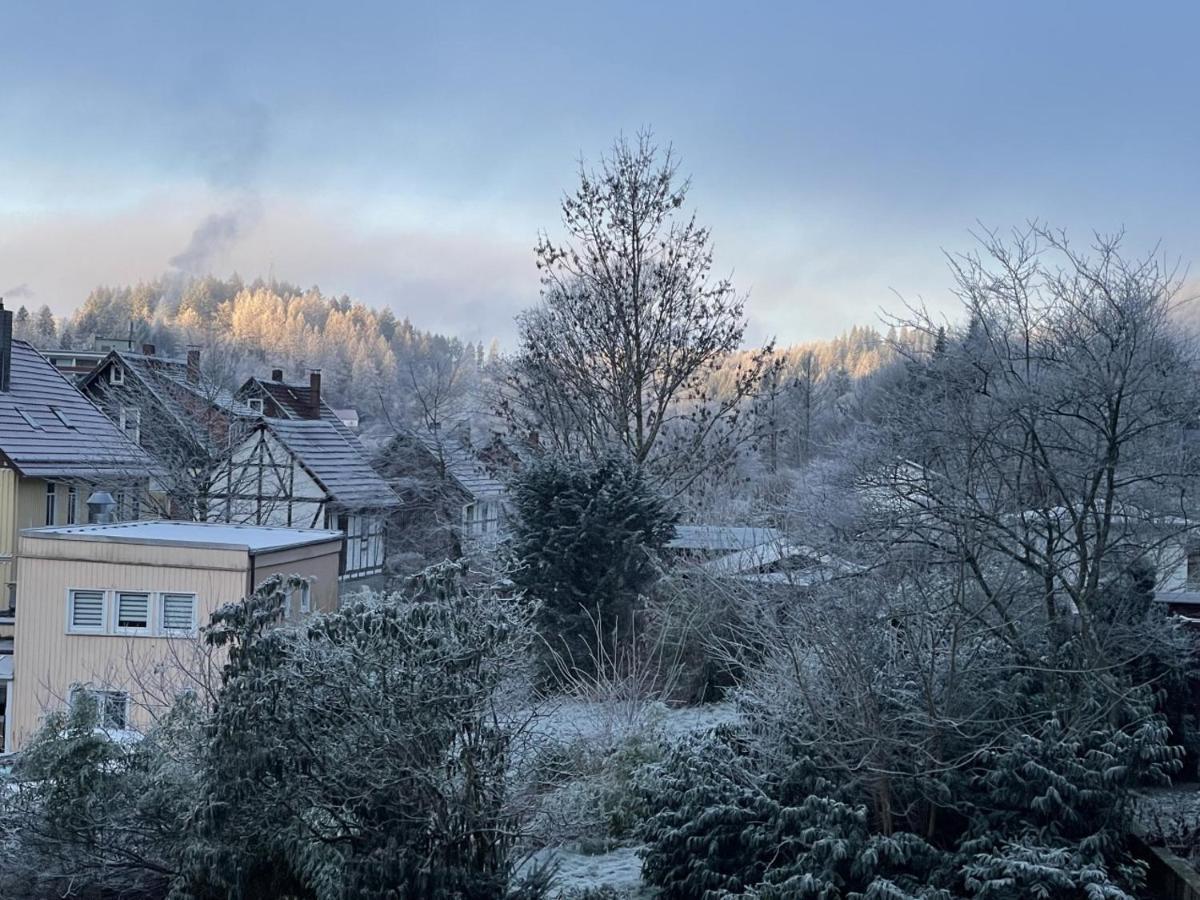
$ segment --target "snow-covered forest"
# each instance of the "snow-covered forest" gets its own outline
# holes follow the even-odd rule
[[[137,741],[109,741],[86,702],[51,716],[0,787],[0,896],[395,898],[863,900],[1122,900],[1150,895],[1144,796],[1196,777],[1199,758],[1193,622],[1170,611],[1168,587],[1193,586],[1199,483],[1195,438],[1200,357],[1177,309],[1183,297],[1173,272],[1119,238],[1074,239],[1040,223],[981,237],[950,260],[947,281],[962,305],[947,318],[899,308],[896,320],[811,345],[746,347],[746,297],[713,268],[712,235],[695,216],[674,154],[644,135],[620,141],[564,195],[561,221],[535,248],[543,292],[519,318],[516,346],[464,344],[360,303],[274,282],[203,279],[97,289],[67,321],[19,316],[21,334],[54,347],[130,333],[167,355],[194,343],[235,373],[322,368],[334,403],[360,409],[365,432],[460,425],[507,442],[508,534],[497,544],[464,547],[297,625],[284,622],[291,586],[278,578],[223,609],[178,658],[209,662]]]

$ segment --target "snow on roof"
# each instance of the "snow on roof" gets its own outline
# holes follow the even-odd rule
[[[769,544],[782,542],[784,536],[776,529],[771,528],[715,525],[676,525],[674,538],[666,544],[667,548],[675,550],[692,550],[714,552],[720,551],[729,552],[748,550]]]
[[[22,474],[32,477],[120,477],[133,478],[144,477],[152,472],[155,466],[139,447],[126,438],[113,422],[38,351],[24,341],[13,340],[12,348],[10,391],[0,393],[0,450]]]
[[[443,466],[446,473],[474,498],[499,497],[506,493],[503,483],[489,473],[485,465],[459,440],[451,435],[444,438],[431,432],[413,429],[411,433],[418,443]]]
[[[322,419],[263,419],[262,427],[269,429],[319,482],[335,504],[348,508],[379,509],[400,506],[399,498],[366,460],[357,443],[345,439],[344,429]]]
[[[209,546],[214,548],[243,549],[251,554],[332,541],[341,541],[341,531],[166,520],[152,520],[120,523],[61,526],[24,529],[21,534],[26,537],[124,542],[161,545]]]

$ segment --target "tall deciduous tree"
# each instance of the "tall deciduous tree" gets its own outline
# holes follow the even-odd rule
[[[681,177],[673,150],[661,150],[646,132],[631,141],[619,138],[596,172],[581,167],[578,187],[562,200],[563,241],[543,235],[535,248],[543,287],[541,304],[519,316],[520,347],[505,397],[506,412],[523,427],[539,430],[558,451],[598,459],[617,448],[680,488],[747,435],[741,420],[746,398],[757,388],[769,351],[750,356],[737,373],[732,389],[718,394],[711,389],[711,377],[743,341],[745,300],[727,278],[714,278],[711,232],[683,209],[691,182]]]

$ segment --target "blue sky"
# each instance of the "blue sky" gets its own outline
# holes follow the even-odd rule
[[[571,185],[578,157],[595,158],[617,134],[648,126],[676,148],[693,180],[692,203],[714,232],[718,264],[749,296],[753,338],[774,334],[785,342],[831,335],[897,306],[896,294],[949,309],[950,282],[941,253],[968,247],[976,224],[1005,228],[1037,216],[1078,236],[1125,227],[1131,251],[1160,245],[1167,258],[1191,261],[1200,235],[1196,47],[1200,8],[1190,4],[1024,3],[336,3],[14,3],[0,1],[0,289],[15,301],[69,311],[94,284],[155,276],[176,261],[218,274],[273,275],[396,309],[419,324],[478,338],[512,338],[511,315],[537,297],[532,248],[539,227],[555,230],[559,195]],[[229,224],[222,239],[185,256],[194,232],[213,216]]]

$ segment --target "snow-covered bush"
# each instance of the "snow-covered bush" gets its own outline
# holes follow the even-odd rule
[[[494,899],[508,891],[517,823],[509,801],[510,756],[519,727],[513,720],[511,680],[525,669],[534,637],[527,609],[517,601],[462,588],[457,567],[445,566],[421,579],[422,601],[401,595],[356,597],[334,612],[314,616],[298,629],[274,627],[283,601],[281,592],[266,591],[216,612],[209,640],[229,648],[229,661],[211,725],[193,840],[180,884],[188,897],[297,895],[322,899],[381,895],[403,888],[407,896]]]
[[[115,742],[97,727],[97,709],[90,695],[80,694],[69,709],[52,712],[21,754],[11,774],[0,781],[0,897],[119,896],[133,898],[163,897],[187,850],[186,823],[197,797],[195,754],[201,743],[202,710],[186,696],[138,742]]]

